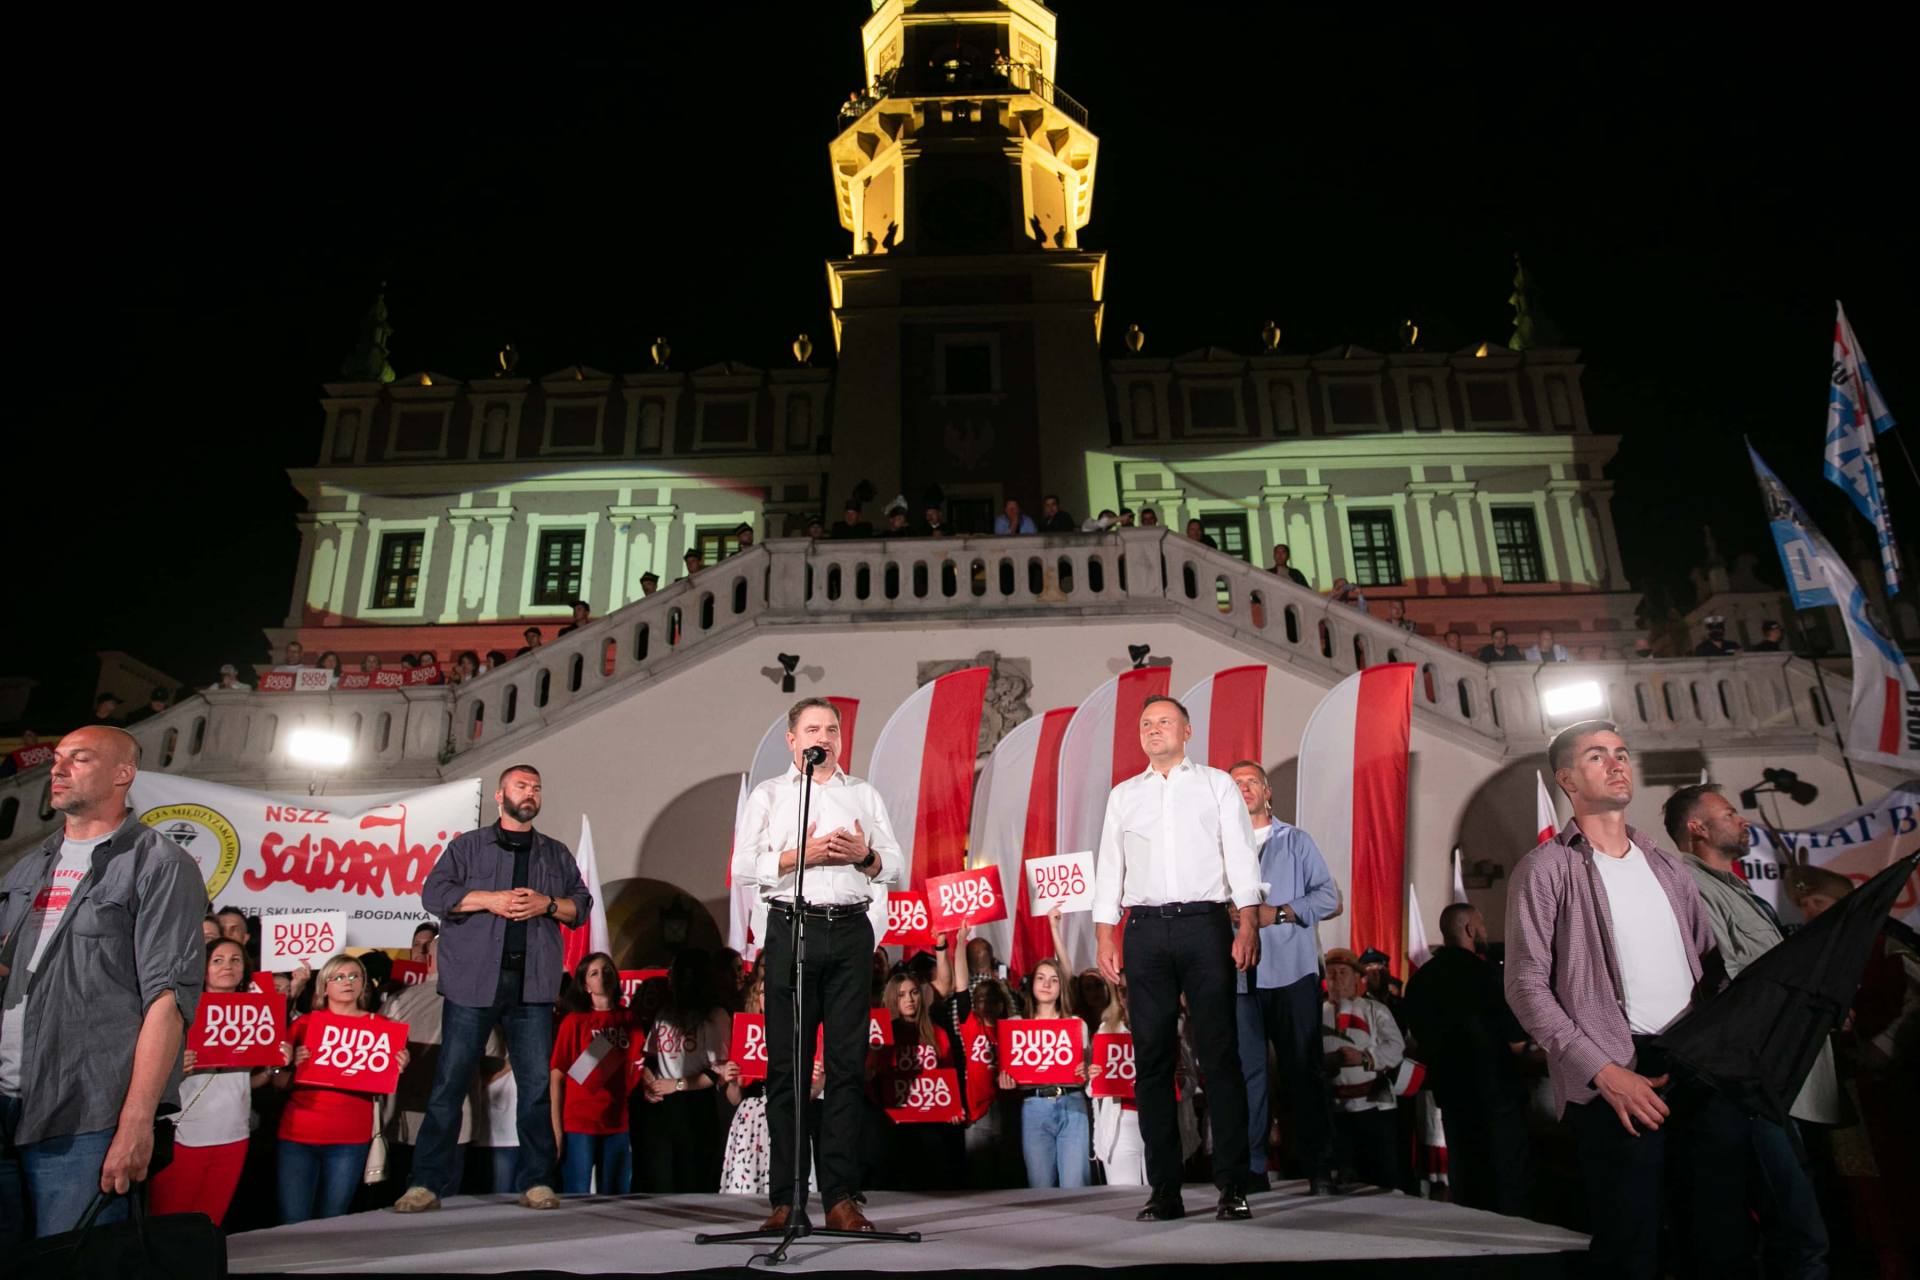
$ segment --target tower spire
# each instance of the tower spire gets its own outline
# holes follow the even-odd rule
[[[389,361],[389,347],[392,331],[384,296],[385,284],[383,280],[380,291],[362,319],[359,340],[355,347],[343,360],[340,367],[342,376],[357,381],[394,382],[395,373]]]
[[[1514,255],[1515,269],[1512,292],[1508,301],[1514,309],[1514,330],[1506,345],[1512,350],[1525,351],[1540,347],[1559,346],[1560,336],[1557,329],[1539,306],[1518,251]]]

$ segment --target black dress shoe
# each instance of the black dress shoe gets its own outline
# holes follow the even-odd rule
[[[1221,1190],[1216,1211],[1216,1219],[1221,1220],[1241,1220],[1250,1219],[1251,1211],[1244,1192],[1237,1188]]]
[[[1185,1216],[1184,1203],[1178,1196],[1166,1197],[1155,1194],[1136,1216],[1136,1221],[1166,1221],[1179,1219]]]

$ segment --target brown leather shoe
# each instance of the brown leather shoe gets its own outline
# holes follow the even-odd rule
[[[783,1205],[775,1208],[762,1224],[761,1231],[785,1231],[792,1221],[793,1207],[789,1205]],[[803,1228],[809,1224],[803,1211],[800,1216],[800,1221]]]
[[[854,1199],[849,1198],[839,1201],[827,1211],[826,1229],[831,1231],[852,1232],[875,1232],[875,1226],[862,1212]]]

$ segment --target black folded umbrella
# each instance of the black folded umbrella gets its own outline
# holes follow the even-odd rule
[[[1828,1034],[1841,1023],[1856,991],[1873,943],[1903,885],[1920,864],[1920,850],[1894,862],[1823,914],[1753,962],[1716,996],[1692,1008],[1655,1040],[1668,1055],[1747,1111],[1783,1124]]]

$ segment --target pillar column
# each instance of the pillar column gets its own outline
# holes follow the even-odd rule
[[[442,623],[453,623],[460,620],[460,602],[467,550],[467,531],[471,521],[471,508],[454,508],[449,511],[449,525],[452,544],[444,602],[438,621]]]

